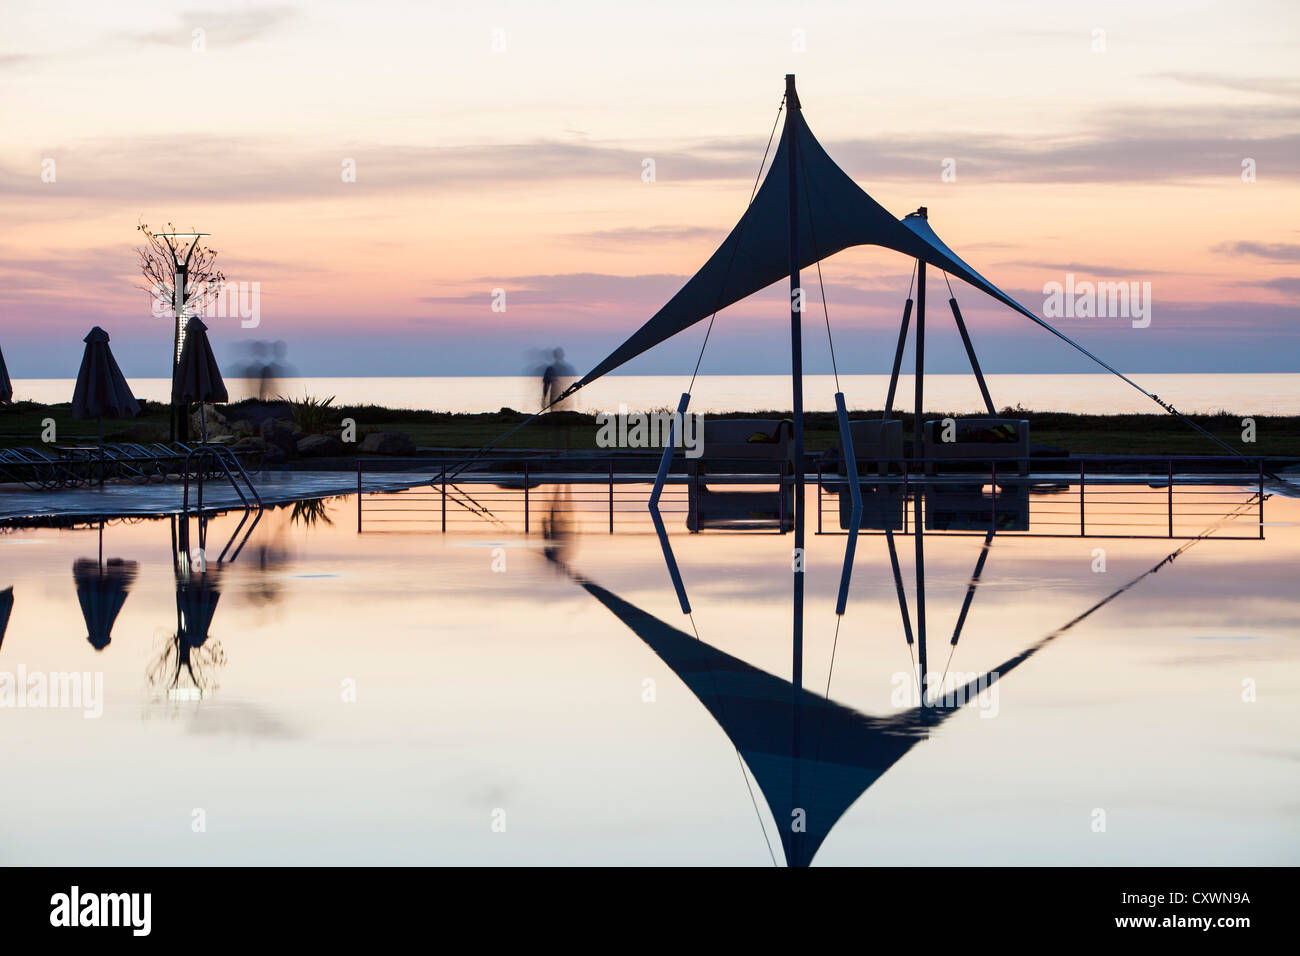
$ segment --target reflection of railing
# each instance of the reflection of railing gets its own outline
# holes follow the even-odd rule
[[[423,458],[370,460],[357,460],[357,531],[382,530],[382,525],[434,523],[444,532],[450,523],[467,523],[475,527],[520,528],[527,534],[556,515],[586,515],[589,520],[598,515],[611,534],[617,523],[635,513],[643,517],[653,475],[636,470],[655,460],[647,456],[584,458],[531,456],[511,459],[499,458],[477,463],[474,470],[454,471],[462,461]],[[411,487],[408,482],[389,482],[392,472],[419,468],[429,475],[428,481]],[[687,513],[684,488],[669,497],[674,504],[665,511]],[[366,486],[366,467],[384,470],[386,477]]]
[[[865,533],[912,532],[914,494],[922,492],[924,530],[955,534],[1011,533],[1036,537],[1195,537],[1216,520],[1230,516],[1235,525],[1256,524],[1245,537],[1263,537],[1265,459],[1133,456],[1035,460],[1035,474],[1024,478],[997,461],[942,463],[939,475],[924,475],[926,461],[910,461],[897,474],[860,477],[864,514],[859,528]],[[357,531],[391,530],[399,526],[511,530],[531,533],[562,517],[584,524],[583,530],[650,531],[646,508],[658,463],[656,456],[630,454],[595,456],[524,455],[476,461],[472,469],[457,470],[463,459],[360,459],[357,464]],[[686,462],[677,461],[666,481],[660,508],[665,515],[682,514],[689,530],[789,531],[794,476],[753,472],[753,462],[729,468],[712,461],[709,474],[692,475]],[[836,461],[811,461],[804,477],[810,494],[816,488],[815,530],[822,535],[847,533],[847,510],[837,514],[836,502],[849,499],[849,479],[830,470]],[[751,497],[759,504],[749,514],[711,513],[705,484],[722,489],[715,502],[726,496]],[[427,480],[415,485],[393,479],[394,472],[418,470]]]
[[[1199,538],[1207,525],[1254,522],[1254,533],[1218,537],[1263,538],[1266,459],[1178,456],[1160,458],[1125,456],[1035,460],[1034,477],[1000,474],[997,460],[981,463],[988,467],[917,478],[905,462],[900,475],[859,481],[872,492],[864,496],[864,513],[859,528],[863,533],[912,532],[906,503],[921,491],[925,529],[955,533],[1018,532],[1034,537]],[[848,533],[843,502],[848,498],[847,479],[818,471],[817,533]],[[825,492],[840,499],[839,531],[826,531],[824,524]],[[928,468],[930,461],[912,463]]]

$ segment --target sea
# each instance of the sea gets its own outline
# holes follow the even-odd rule
[[[389,407],[458,412],[495,412],[504,407],[534,412],[541,403],[541,382],[531,377],[295,377],[264,384],[253,380],[227,380],[232,400],[263,394],[334,399],[336,405],[375,404]],[[792,407],[789,375],[701,375],[692,383],[688,376],[611,375],[594,382],[575,395],[568,407],[589,412],[675,408],[681,393],[690,389],[692,411],[708,413],[788,410]],[[1242,415],[1300,415],[1300,373],[1132,374],[1134,381],[1184,412],[1205,413],[1222,411]],[[996,409],[1018,406],[1027,410],[1092,414],[1159,412],[1153,401],[1117,378],[1104,374],[993,374],[985,377]],[[843,391],[849,409],[883,408],[888,388],[888,375],[805,375],[804,400],[807,410],[833,410],[835,392]],[[976,380],[969,374],[926,374],[924,382],[926,411],[968,414],[984,410]],[[54,403],[70,401],[75,383],[70,379],[16,379],[14,399]],[[133,378],[128,381],[138,398],[166,402],[170,383],[165,378]],[[900,376],[894,406],[905,411],[914,405],[913,377]]]

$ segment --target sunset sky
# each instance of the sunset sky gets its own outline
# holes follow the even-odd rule
[[[935,230],[973,266],[1041,315],[1044,283],[1066,277],[1152,283],[1153,323],[1141,330],[1122,319],[1061,319],[1059,327],[1126,371],[1300,371],[1300,225],[1300,7],[1293,2],[883,3],[657,2],[653,4],[440,2],[230,4],[6,2],[0,17],[0,344],[13,378],[74,377],[86,330],[103,325],[128,376],[167,376],[171,325],[152,316],[136,270],[137,220],[208,231],[229,279],[261,283],[261,327],[218,318],[210,331],[219,358],[232,359],[249,339],[283,339],[298,370],[307,375],[447,375],[519,373],[531,348],[561,344],[580,371],[593,366],[664,303],[715,249],[743,212],[789,71],[796,73],[807,123],[842,168],[896,216],[926,204]],[[840,371],[887,372],[912,263],[891,251],[859,246],[823,263]],[[701,371],[769,373],[789,369],[784,291],[771,289],[721,313]],[[971,289],[956,288],[987,371],[1088,371],[1058,340]],[[704,331],[700,325],[625,367],[629,373],[690,372]],[[926,349],[932,370],[959,371],[965,361],[950,318],[935,309]],[[808,323],[808,370],[828,371],[823,325]],[[492,289],[506,289],[507,311],[492,312]],[[939,309],[947,296],[937,272],[930,290]],[[643,159],[655,159],[656,181],[642,182]],[[955,160],[956,182],[940,180],[947,158]],[[343,182],[344,161],[355,160],[356,182]],[[1254,160],[1255,182],[1243,182],[1244,159]]]

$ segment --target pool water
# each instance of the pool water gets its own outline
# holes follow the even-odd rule
[[[649,524],[623,517],[612,535],[598,511],[562,528],[535,515],[531,529],[482,521],[377,523],[358,535],[355,497],[265,512],[234,561],[215,561],[240,515],[209,521],[200,562],[197,520],[139,520],[73,529],[7,529],[0,537],[0,591],[11,587],[12,607],[0,647],[0,675],[13,674],[0,716],[7,743],[7,786],[0,790],[0,861],[9,864],[782,864],[790,853],[818,864],[1296,864],[1299,860],[1300,598],[1294,584],[1300,549],[1300,500],[1271,496],[1262,540],[993,536],[956,644],[951,643],[985,538],[927,532],[923,544],[929,670],[980,689],[964,707],[916,708],[916,644],[908,644],[885,536],[861,536],[845,616],[834,615],[845,536],[808,534],[802,692],[792,689],[792,537],[759,530],[689,534],[674,514],[669,532],[693,613],[683,615]],[[16,693],[18,674],[57,684],[57,674],[87,674],[78,703]],[[914,537],[893,535],[911,628],[918,628]]]

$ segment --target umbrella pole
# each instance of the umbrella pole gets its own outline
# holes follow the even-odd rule
[[[102,427],[102,416],[97,416],[97,438],[99,449],[99,485],[102,489],[104,478],[104,470],[103,463],[104,455],[103,450]]]

